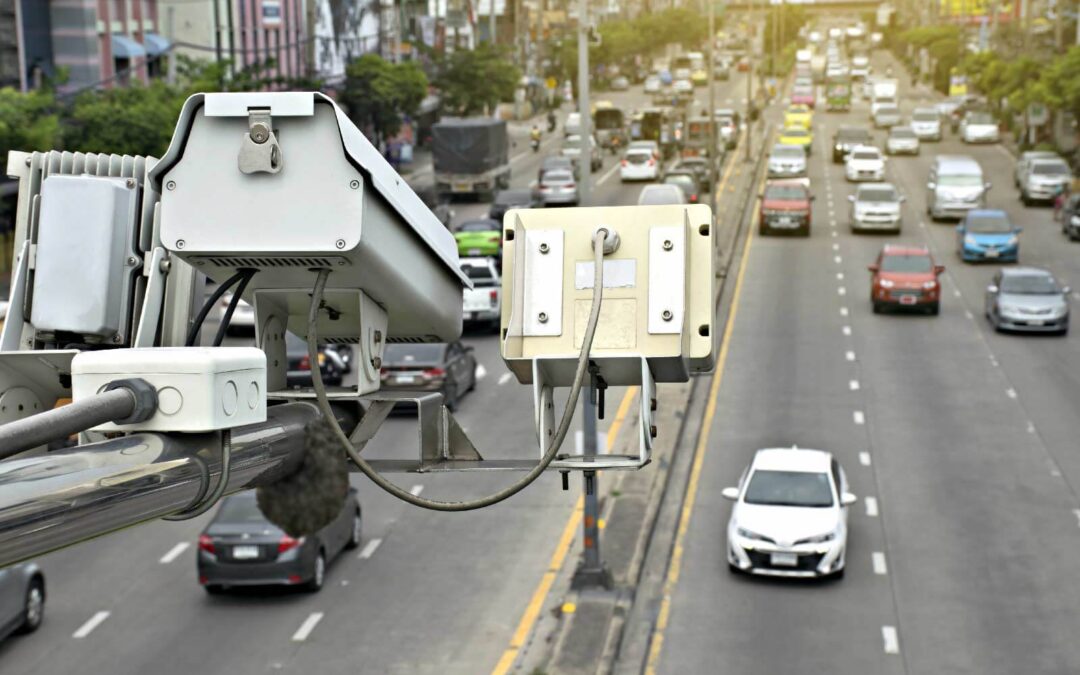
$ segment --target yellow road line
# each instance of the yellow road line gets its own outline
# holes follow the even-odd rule
[[[548,569],[542,577],[517,625],[509,646],[503,653],[492,672],[492,675],[505,675],[512,667],[533,628],[558,573],[565,561],[569,548],[583,515],[583,497],[579,496],[549,563]],[[607,433],[608,451],[613,446],[619,430],[627,415],[637,392],[636,386],[627,389]],[[731,175],[733,168],[740,164],[733,157],[718,186],[714,186],[717,196],[722,192]],[[742,270],[736,288],[736,295],[741,286]],[[726,355],[726,348],[722,348],[721,359]],[[741,141],[733,152],[743,145]],[[725,346],[728,337],[725,333]]]
[[[716,369],[712,379],[707,404],[688,482],[686,495],[680,517],[656,625],[650,644],[645,671],[646,675],[656,675],[665,634],[671,614],[671,601],[679,578],[685,545],[685,540],[693,510],[712,424],[716,411],[718,395],[722,381],[730,346],[730,342],[739,306],[755,228],[752,221],[746,239],[734,290],[732,304],[724,332]]]
[[[524,645],[536,622],[558,573],[562,568],[582,518],[584,505],[583,496],[579,496],[565,526],[547,569],[533,593],[508,646],[492,671],[493,675],[505,675],[513,665],[521,649]],[[637,387],[632,387],[627,389],[607,433],[607,441],[608,451],[614,445],[618,432],[626,417],[635,398]]]

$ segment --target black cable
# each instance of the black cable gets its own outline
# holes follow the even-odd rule
[[[185,342],[185,346],[194,346],[202,325],[213,306],[229,288],[244,277],[247,271],[241,270],[221,284],[204,304],[197,315],[189,331],[187,338]]]
[[[248,272],[240,282],[230,301],[225,313],[222,318],[216,335],[213,342],[213,346],[217,347],[221,345],[225,336],[235,310],[240,301],[243,294],[252,278],[256,275],[257,270],[242,270]]]
[[[205,513],[219,501],[227,489],[231,474],[231,430],[223,430],[221,457],[222,466],[217,485],[208,498],[184,510],[172,515],[163,517],[162,520],[173,521],[181,521],[195,518]],[[208,487],[208,483],[210,475],[208,469],[204,475],[206,479],[204,486]],[[204,496],[206,492],[204,488],[203,492]]]

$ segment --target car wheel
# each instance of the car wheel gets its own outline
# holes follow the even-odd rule
[[[828,577],[834,580],[840,580],[844,578],[845,574],[846,567],[843,567],[833,573]]]
[[[444,388],[443,392],[444,404],[447,409],[452,412],[456,411],[458,398],[456,387],[453,383],[447,383]]]
[[[346,545],[346,548],[351,550],[359,547],[362,541],[362,519],[361,512],[358,508],[354,514],[352,520],[349,540]]]
[[[324,552],[320,549],[315,559],[311,579],[304,585],[304,589],[308,592],[318,592],[323,586],[325,581],[326,563],[326,558]]]
[[[940,311],[940,305],[938,301],[929,305],[928,309],[928,313],[933,316],[937,316]]]
[[[734,575],[738,575],[742,574],[742,570],[738,566],[733,563],[729,562],[728,565],[729,572]]]
[[[763,223],[759,225],[759,230],[758,232],[760,236],[769,236],[770,232],[769,228]]]
[[[477,369],[479,365],[473,360],[472,369],[472,373],[469,386],[466,390],[466,392],[470,392],[474,391],[477,385],[478,381],[476,374]],[[498,328],[498,324],[496,324],[496,329]]]
[[[208,584],[203,587],[206,593],[210,595],[215,596],[224,594],[225,590],[224,586],[213,584]]]
[[[34,578],[31,583],[24,598],[23,621],[17,630],[21,635],[36,631],[40,626],[43,620],[45,599],[44,584],[40,578]]]
[[[872,311],[874,314],[878,314],[882,313],[883,308],[881,303],[876,301],[872,301]]]

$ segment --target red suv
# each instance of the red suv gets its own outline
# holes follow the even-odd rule
[[[766,235],[781,231],[792,232],[805,236],[810,236],[811,218],[811,203],[813,199],[804,180],[774,180],[767,182],[761,197],[759,228],[759,234]]]
[[[871,299],[874,313],[879,313],[886,308],[913,308],[924,309],[933,315],[938,315],[940,299],[940,284],[938,278],[945,268],[941,265],[936,265],[928,249],[924,247],[885,245],[874,264],[867,266],[871,273]]]

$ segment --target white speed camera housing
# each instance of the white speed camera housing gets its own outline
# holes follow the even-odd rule
[[[378,390],[381,353],[386,342],[437,342],[455,340],[462,331],[462,288],[471,284],[459,268],[454,238],[332,100],[319,93],[213,93],[193,95],[185,104],[168,151],[149,176],[160,192],[160,238],[165,248],[220,284],[242,270],[255,270],[244,297],[255,306],[257,339],[271,361],[284,360],[284,329],[306,337],[309,299],[316,269],[331,269],[317,334],[325,342],[358,344],[360,394]],[[284,368],[268,374],[270,390],[283,388]]]

